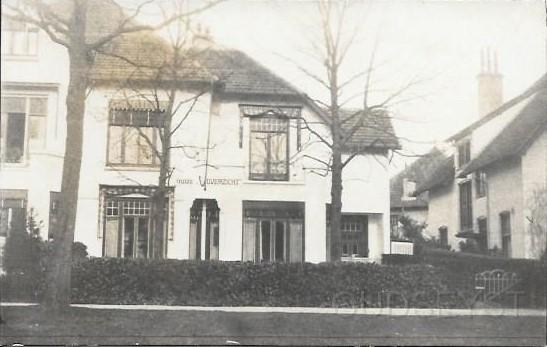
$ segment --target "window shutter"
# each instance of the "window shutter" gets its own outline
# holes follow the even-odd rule
[[[290,223],[290,253],[289,251],[290,258],[290,262],[302,262],[303,260],[302,248],[303,244],[303,225],[301,220],[291,220]]]
[[[256,220],[252,218],[246,218],[244,222],[243,233],[243,252],[242,261],[255,261],[255,256],[256,234]]]

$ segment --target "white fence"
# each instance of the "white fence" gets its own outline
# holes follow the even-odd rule
[[[413,243],[409,241],[391,241],[391,254],[413,255]]]

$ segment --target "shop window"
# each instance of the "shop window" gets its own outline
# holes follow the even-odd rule
[[[2,26],[1,49],[2,55],[13,56],[37,56],[38,40],[38,28],[30,24],[5,18],[2,18]]]
[[[158,153],[160,153],[161,144],[159,133],[164,121],[165,113],[147,110],[126,110],[112,109],[109,116],[108,149],[108,165],[115,165],[148,166],[159,166],[159,160]]]
[[[243,253],[243,261],[268,262],[302,262],[304,259],[303,249],[304,243],[304,216],[303,203],[292,203],[258,202],[258,205],[253,202],[244,202]]]
[[[153,211],[152,198],[156,188],[150,187],[135,188],[126,186],[102,186],[101,193],[105,202],[101,204],[103,229],[103,256],[110,257],[147,258],[152,256],[153,223],[152,216]],[[166,199],[164,212],[165,216],[164,228],[165,233],[162,238],[164,243],[163,248],[165,253],[165,246],[168,226],[173,216],[169,201],[171,197]]]
[[[250,141],[250,180],[266,180],[279,181],[288,180],[288,152],[289,144],[288,140],[289,136],[289,122],[287,118],[272,116],[264,116],[260,117],[253,117],[250,121],[251,126]]]
[[[46,133],[47,110],[48,98],[44,97],[6,96],[1,99],[1,130],[0,134],[1,142],[0,151],[2,161],[8,163],[19,163],[23,162],[28,148],[33,149],[41,149],[45,147]]]

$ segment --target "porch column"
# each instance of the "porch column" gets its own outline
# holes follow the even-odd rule
[[[200,259],[203,260],[205,259],[206,241],[206,201],[204,198],[202,201],[201,226],[201,239],[200,246],[201,252]]]

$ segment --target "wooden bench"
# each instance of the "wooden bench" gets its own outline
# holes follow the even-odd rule
[[[515,293],[514,290],[516,286],[520,281],[517,274],[513,272],[509,272],[499,269],[493,269],[495,270],[485,271],[475,275],[475,290],[477,290],[479,295],[482,296],[483,302],[487,302],[500,297],[508,292]]]

